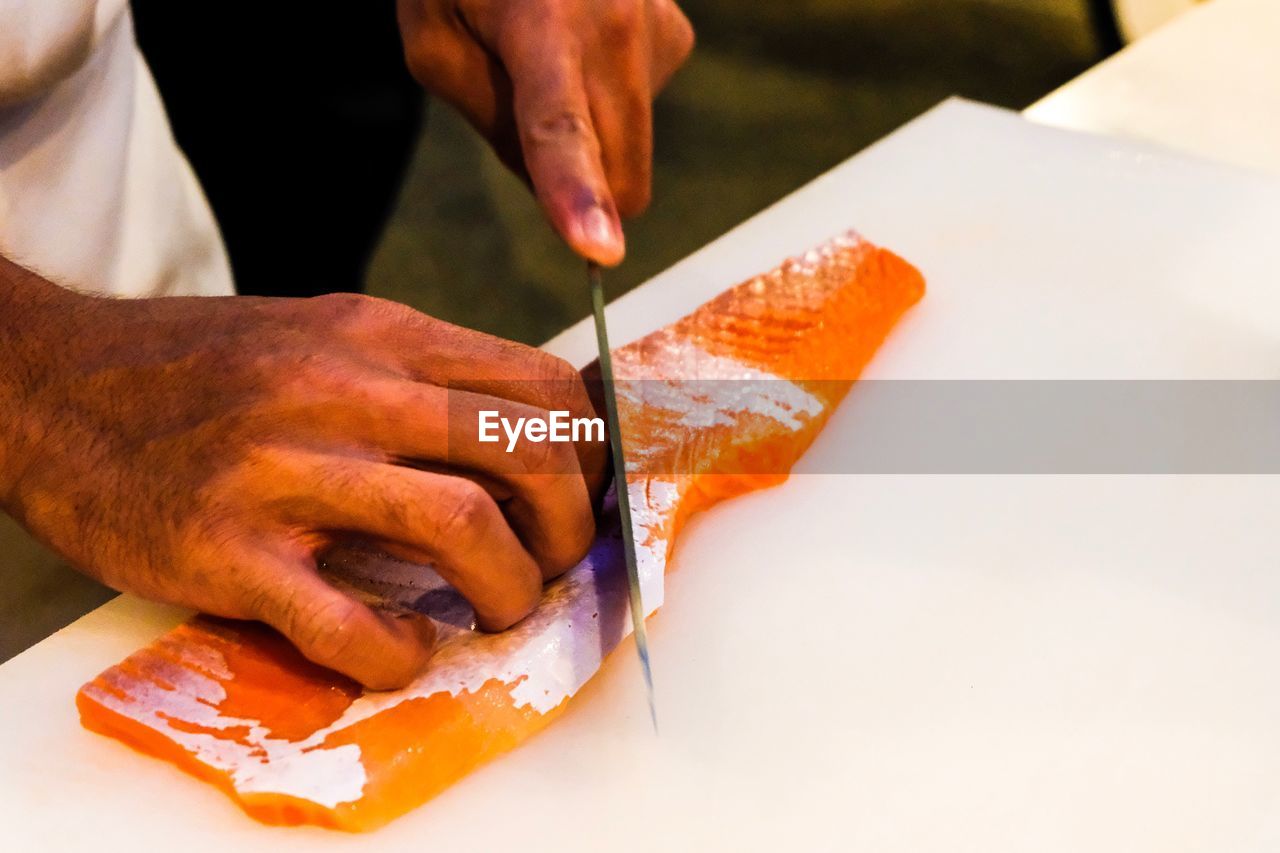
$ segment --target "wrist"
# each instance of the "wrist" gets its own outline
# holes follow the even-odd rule
[[[0,256],[0,507],[12,511],[15,488],[27,466],[32,462],[36,443],[41,432],[38,399],[51,382],[60,358],[59,352],[72,345],[71,319],[93,298],[57,286]]]

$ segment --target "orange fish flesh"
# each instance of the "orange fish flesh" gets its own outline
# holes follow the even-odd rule
[[[83,725],[168,761],[224,790],[254,818],[271,824],[313,824],[352,831],[373,829],[427,801],[482,763],[512,749],[552,721],[630,629],[625,576],[615,515],[582,563],[548,586],[538,610],[506,633],[472,631],[468,606],[429,569],[379,557],[351,561],[352,581],[396,606],[408,606],[437,618],[443,638],[428,672],[404,690],[375,693],[304,659],[281,636],[260,625],[195,617],[96,677],[76,697]],[[719,500],[782,482],[901,315],[923,295],[923,277],[906,261],[849,233],[721,294],[688,316],[615,352],[614,357],[645,611],[658,608],[671,549],[687,517]]]

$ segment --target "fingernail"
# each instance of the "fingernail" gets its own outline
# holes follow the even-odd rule
[[[580,221],[580,227],[585,242],[605,255],[594,259],[602,261],[611,261],[622,253],[622,237],[615,227],[612,219],[600,206],[593,206],[584,213]]]

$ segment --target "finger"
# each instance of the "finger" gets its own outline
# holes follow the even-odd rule
[[[650,193],[652,158],[652,83],[650,69],[654,47],[655,10],[647,8],[649,0],[613,0],[605,9],[599,36],[600,40],[585,78],[592,119],[601,149],[601,158],[616,207],[623,217],[637,216],[648,206]]]
[[[416,614],[379,612],[325,582],[314,572],[314,566],[300,562],[276,564],[263,583],[253,589],[247,608],[249,615],[276,628],[309,660],[342,673],[377,691],[404,687],[425,670],[435,643],[436,631],[430,620]]]
[[[547,409],[567,409],[578,415],[587,416],[593,411],[578,371],[566,360],[527,345],[417,315],[397,328],[371,327],[366,331],[371,342],[382,341],[416,380],[512,400]]]
[[[585,86],[580,55],[567,25],[554,17],[516,16],[498,38],[498,53],[512,82],[514,111],[524,159],[536,196],[554,228],[578,254],[607,266],[617,265],[626,253],[621,226],[605,174]]]
[[[407,67],[423,87],[458,110],[493,147],[498,156],[516,172],[522,169],[519,147],[515,139],[510,82],[500,63],[478,43],[463,19],[441,4],[413,2],[398,3],[398,9]]]
[[[656,0],[653,16],[651,57],[650,68],[651,92],[655,95],[663,89],[677,70],[686,62],[695,45],[695,31],[686,16],[673,0]]]
[[[398,364],[419,381],[499,396],[549,408],[562,395],[580,401],[581,382],[572,364],[545,351],[520,343],[442,321],[396,302],[355,294],[330,294],[308,300],[319,314],[318,321],[332,326],[335,333]],[[376,365],[385,361],[383,357],[371,359]]]
[[[603,410],[595,404],[580,373],[568,362],[542,351],[487,336],[475,341],[472,333],[462,330],[468,337],[467,341],[458,341],[458,347],[445,357],[452,377],[448,382],[450,388],[513,401],[546,411],[566,411],[573,419],[590,419],[602,416]],[[575,444],[580,470],[589,490],[594,493],[603,487],[608,453],[607,442],[586,441]],[[424,376],[424,381],[446,382],[441,376]],[[429,373],[433,367],[423,365]]]
[[[589,398],[595,411],[606,417],[603,446],[600,450],[602,466],[598,480],[587,480],[594,507],[599,507],[614,475],[609,455],[612,441],[611,431],[619,427],[608,421],[602,370],[598,359],[591,362],[581,370],[581,376]]]
[[[541,595],[542,576],[539,567],[515,535],[493,499],[478,485],[461,477],[378,464],[325,458],[295,462],[296,474],[313,484],[298,513],[302,522],[329,531],[354,533],[361,537],[399,545],[398,553],[409,551],[430,559],[438,572],[473,605],[479,626],[487,630],[504,630],[519,621],[535,607]]]
[[[385,353],[419,382],[510,400],[547,411],[565,411],[578,420],[600,416],[578,372],[568,362],[543,351],[426,317],[404,306],[364,299],[355,304],[374,303],[367,321],[345,322],[351,336],[363,346]],[[589,442],[576,445],[580,469],[593,494],[604,483],[607,447]],[[366,375],[340,394],[347,407],[368,414],[372,381]],[[401,434],[421,431],[434,411],[439,418],[445,413],[442,394],[432,410],[402,416],[407,418],[391,425]],[[325,419],[336,417],[339,412],[329,408]]]
[[[449,99],[487,141],[495,154],[504,165],[526,184],[530,183],[521,148],[513,104],[513,85],[505,69],[491,53],[472,41],[467,48],[466,82],[457,91],[457,97]]]
[[[349,431],[378,450],[386,461],[430,471],[477,475],[482,486],[495,482],[503,488],[487,490],[503,496],[502,510],[524,546],[537,563],[545,579],[558,576],[579,562],[593,541],[595,524],[590,493],[602,487],[604,460],[603,428],[589,436],[594,419],[577,420],[581,442],[572,441],[575,419],[561,411],[554,422],[548,410],[486,395],[387,378],[370,378],[361,389],[362,398],[352,401],[363,420]],[[552,441],[550,434],[524,432],[524,425],[539,422],[561,425],[570,441]],[[596,467],[590,483],[585,479],[579,458],[580,447]]]
[[[502,163],[523,179],[527,179],[512,104],[512,84],[504,68],[495,58],[472,40],[458,47],[450,62],[449,70],[431,83],[430,89],[456,109],[490,145]]]
[[[594,539],[595,523],[591,494],[597,483],[588,483],[581,470],[577,448],[596,444],[602,470],[592,480],[603,477],[604,428],[602,419],[575,422],[562,412],[554,422],[547,411],[468,392],[455,392],[450,395],[449,418],[449,467],[478,471],[506,486],[511,498],[503,504],[503,510],[542,569],[544,579],[556,578],[582,560]],[[529,432],[513,439],[512,433],[519,435],[520,417],[526,424],[538,419],[562,430],[569,441],[554,442],[551,435]],[[574,443],[572,429],[578,429],[584,440]],[[481,442],[481,424],[488,425],[486,440]],[[507,419],[500,427],[498,417]]]
[[[593,119],[602,150],[602,158],[608,182],[619,213],[625,217],[637,216],[646,209],[650,201],[653,148],[652,107],[647,67],[647,63],[626,69],[627,79],[611,85],[605,80],[588,82],[591,100]]]

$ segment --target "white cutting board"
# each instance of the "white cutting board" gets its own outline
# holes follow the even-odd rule
[[[258,826],[209,786],[78,727],[71,697],[79,685],[174,621],[175,613],[123,598],[0,667],[0,825],[12,849],[308,851],[343,848],[418,851],[776,850],[975,851],[1277,850],[1280,836],[1280,477],[864,477],[821,473],[834,448],[852,440],[854,398],[834,419],[788,485],[724,505],[695,521],[680,544],[664,607],[650,624],[662,735],[650,732],[637,665],[628,643],[552,729],[384,830],[365,837]],[[1150,149],[1034,126],[1009,113],[952,101],[866,151],[620,301],[610,310],[613,338],[622,342],[670,321],[718,291],[851,224],[921,266],[931,290],[878,356],[869,374],[881,378],[1275,378],[1280,373],[1280,185],[1275,180]],[[550,346],[579,362],[591,356],[590,328],[574,327]]]

